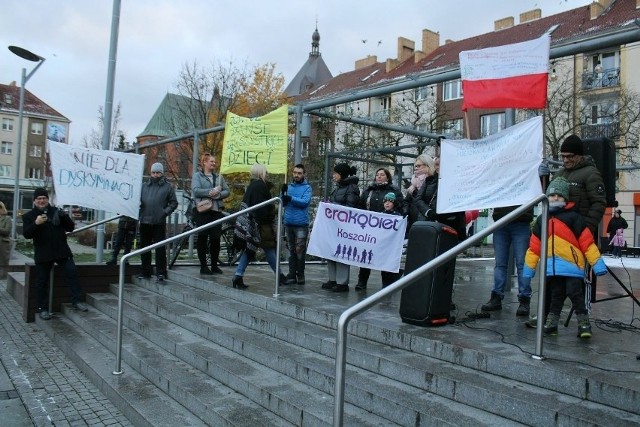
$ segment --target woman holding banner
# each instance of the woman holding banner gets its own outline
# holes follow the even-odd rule
[[[208,153],[204,153],[201,160],[202,170],[195,173],[192,178],[192,194],[195,199],[196,205],[203,201],[208,201],[207,210],[197,207],[194,211],[195,224],[199,226],[210,223],[223,217],[222,211],[224,207],[223,199],[229,196],[230,192],[226,182],[222,176],[214,172],[217,165],[216,158]],[[224,273],[217,265],[220,249],[221,225],[217,225],[198,234],[197,245],[197,251],[200,264],[200,274],[208,275]],[[211,259],[211,269],[207,264],[207,253]]]
[[[330,197],[330,202],[341,205],[356,208],[360,207],[360,192],[358,186],[359,179],[355,175],[357,171],[356,168],[345,163],[341,163],[334,166],[333,179],[336,185]],[[328,272],[329,280],[322,285],[322,288],[336,292],[348,292],[349,288],[350,266],[333,260],[327,260]]]

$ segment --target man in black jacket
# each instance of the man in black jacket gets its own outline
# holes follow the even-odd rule
[[[143,248],[166,239],[166,218],[177,208],[178,204],[174,188],[164,177],[164,166],[160,163],[154,163],[151,167],[149,181],[143,184],[141,191],[141,201],[139,215],[140,247]],[[155,251],[156,272],[157,282],[163,282],[167,274],[167,259],[165,246],[159,246]],[[147,279],[151,277],[152,271],[152,252],[146,252],[141,255],[141,272],[137,278],[142,279]]]
[[[74,230],[75,225],[72,219],[63,211],[49,204],[49,198],[47,190],[43,188],[37,188],[34,192],[34,208],[23,216],[23,236],[28,239],[33,239],[37,294],[38,310],[40,317],[44,320],[49,320],[50,316],[48,304],[48,292],[50,271],[55,263],[63,267],[66,279],[70,287],[73,308],[80,311],[88,311],[87,306],[80,301],[80,286],[76,266],[73,259],[73,255],[68,245],[66,233]]]

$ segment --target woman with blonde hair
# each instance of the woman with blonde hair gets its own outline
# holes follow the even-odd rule
[[[275,273],[276,267],[276,232],[274,224],[276,213],[273,205],[267,205],[239,218],[236,224],[236,236],[244,241],[245,249],[240,258],[232,282],[233,288],[244,289],[248,286],[242,281],[247,265],[254,257],[258,247],[263,249],[268,263]],[[243,210],[273,198],[270,192],[271,184],[267,182],[267,167],[262,164],[254,164],[250,170],[250,182],[244,195],[240,209]],[[286,284],[286,277],[280,272],[279,283]]]
[[[11,241],[10,236],[12,225],[12,220],[8,213],[4,203],[0,201],[0,279],[6,278],[9,262],[11,251]]]
[[[428,177],[432,176],[437,172],[436,169],[434,160],[429,156],[425,154],[420,154],[416,159],[414,163],[414,173],[411,179],[411,185],[406,189],[405,202],[407,207],[407,211],[409,223],[408,224],[409,226],[419,218],[420,214],[415,202],[419,191],[421,189]]]

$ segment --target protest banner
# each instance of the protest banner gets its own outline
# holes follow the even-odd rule
[[[56,203],[62,205],[77,205],[126,215],[134,218],[138,218],[144,166],[144,155],[86,148],[50,141],[47,145],[50,158],[53,182],[56,195]]]
[[[382,271],[399,272],[407,219],[401,216],[363,210],[330,203],[321,202],[317,210],[308,246],[307,253],[326,259],[359,267],[363,267]]]
[[[288,105],[283,106],[263,116],[252,118],[241,117],[231,112],[227,113],[220,170],[221,174],[240,172],[249,172],[252,165],[257,163],[266,165],[269,173],[278,174],[287,172]]]
[[[543,193],[538,173],[538,169],[543,157],[543,127],[542,117],[538,116],[510,127],[500,132],[478,140],[465,139],[455,140],[442,139],[441,144],[441,161],[436,212],[441,213],[517,205],[524,204]]]

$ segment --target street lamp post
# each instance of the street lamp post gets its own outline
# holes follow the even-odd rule
[[[19,114],[17,132],[15,166],[14,197],[13,204],[12,221],[11,238],[16,240],[17,213],[20,208],[20,160],[21,154],[22,132],[24,109],[24,89],[27,82],[41,65],[45,62],[44,58],[20,47],[14,46],[7,46],[10,51],[20,57],[29,61],[38,62],[34,69],[27,75],[26,68],[22,68],[22,76],[20,89]]]

